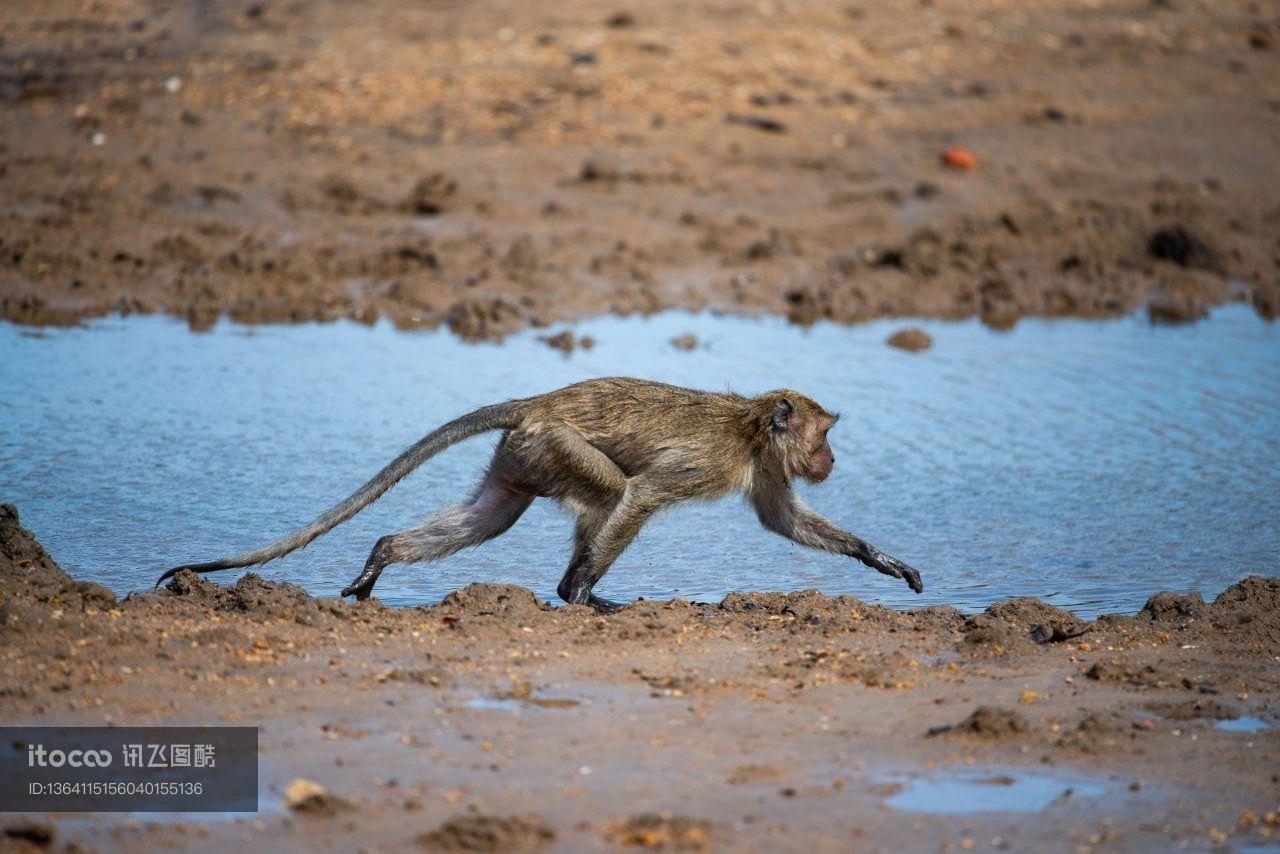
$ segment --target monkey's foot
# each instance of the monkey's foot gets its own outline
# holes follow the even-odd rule
[[[341,597],[345,597],[354,595],[357,601],[363,601],[370,598],[376,577],[373,579],[366,579],[363,575],[358,578],[353,583],[342,590]]]
[[[604,599],[591,593],[586,603],[598,613],[606,615],[615,613],[624,607],[624,603],[620,603],[613,601]]]

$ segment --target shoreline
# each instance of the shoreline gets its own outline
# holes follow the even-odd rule
[[[851,323],[878,317],[978,318],[999,329],[1031,316],[1109,317],[1143,308],[1158,321],[1195,321],[1208,307],[1239,299],[1270,319],[1280,310],[1274,226],[1280,211],[1266,189],[1280,182],[1273,145],[1276,40],[1247,11],[1104,2],[1086,10],[1042,2],[1022,16],[991,0],[963,8],[869,4],[854,10],[809,3],[721,9],[663,2],[615,20],[617,9],[591,2],[510,10],[381,4],[354,9],[318,2],[245,9],[105,0],[90,18],[28,1],[12,5],[0,61],[14,70],[0,86],[0,171],[9,203],[0,214],[0,317],[34,326],[66,324],[111,313],[167,313],[204,330],[223,316],[246,324],[387,318],[399,328],[447,328],[466,340],[498,340],[518,330],[605,313],[626,314],[677,308]]]
[[[1154,594],[1139,614],[1086,621],[1034,599],[1003,600],[972,616],[941,605],[901,612],[817,593],[738,593],[717,604],[644,600],[605,618],[577,605],[551,609],[523,588],[480,583],[451,593],[437,605],[394,608],[311,597],[294,585],[266,582],[251,573],[224,587],[183,572],[165,589],[116,602],[109,590],[65,576],[6,506],[0,511],[0,721],[48,724],[235,723],[260,726],[262,814],[210,820],[177,816],[27,816],[65,842],[208,850],[229,844],[466,848],[478,836],[498,850],[645,847],[691,850],[760,846],[838,850],[852,839],[865,846],[992,847],[1073,850],[1079,846],[1126,851],[1186,843],[1192,851],[1228,844],[1271,844],[1280,832],[1273,771],[1280,752],[1280,578],[1247,577],[1207,604],[1197,595]],[[1059,796],[1038,810],[946,814],[928,786],[960,780],[1017,795],[1020,784],[1048,786]],[[324,808],[291,810],[282,803],[295,777],[326,788]],[[1253,733],[1222,730],[1218,721],[1256,719],[1265,727]]]

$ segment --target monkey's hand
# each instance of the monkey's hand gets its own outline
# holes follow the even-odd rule
[[[917,594],[922,593],[924,588],[919,572],[906,564],[891,556],[876,552],[871,566],[882,573],[896,578],[905,580],[909,587]]]

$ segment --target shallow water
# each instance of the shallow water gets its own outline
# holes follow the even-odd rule
[[[845,415],[831,436],[838,467],[828,483],[802,490],[813,507],[923,572],[925,595],[845,559],[804,550],[764,531],[739,499],[679,508],[650,524],[598,588],[611,598],[674,597],[715,600],[734,590],[819,588],[893,606],[945,603],[972,610],[1009,595],[1033,595],[1080,612],[1135,611],[1156,590],[1199,591],[1209,598],[1248,573],[1276,574],[1280,540],[1280,329],[1237,306],[1190,327],[1153,327],[1136,317],[1112,321],[1026,321],[1004,334],[971,322],[922,322],[936,346],[917,355],[888,348],[883,340],[901,321],[801,329],[782,322],[672,313],[646,318],[599,318],[575,327],[598,344],[567,357],[527,333],[499,345],[468,345],[445,333],[402,333],[380,326],[219,327],[199,336],[173,320],[151,317],[106,320],[84,329],[32,331],[0,324],[0,500],[10,501],[66,570],[123,592],[148,587],[166,565],[215,558],[256,546],[303,524],[347,495],[426,430],[477,406],[599,375],[630,374],[706,388],[753,392],[795,386]],[[377,536],[416,524],[422,515],[462,497],[486,462],[494,440],[480,437],[449,450],[348,523],[306,549],[260,570],[268,578],[299,582],[315,594],[334,595],[357,573]],[[538,501],[509,534],[477,549],[428,566],[390,567],[377,587],[384,602],[427,603],[470,581],[518,582],[550,600],[568,555],[571,521],[551,504]],[[669,339],[692,331],[703,344],[694,353],[676,350]]]
[[[1098,797],[1107,789],[1102,783],[1080,779],[1067,779],[1045,774],[966,769],[962,770],[942,769],[904,783],[902,790],[888,797],[885,802],[890,806],[903,811],[944,815],[968,815],[987,812],[1040,812],[1061,801]]]
[[[1213,725],[1215,729],[1223,731],[1245,733],[1255,733],[1274,728],[1277,724],[1252,716],[1243,716],[1238,718],[1219,721]]]

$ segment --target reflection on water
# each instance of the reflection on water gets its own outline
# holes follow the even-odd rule
[[[803,490],[811,505],[924,573],[925,596],[842,558],[805,551],[761,530],[752,513],[737,499],[682,508],[654,521],[608,574],[599,591],[613,598],[680,596],[715,601],[731,590],[820,588],[898,607],[942,602],[973,610],[1010,595],[1034,595],[1087,614],[1135,610],[1157,589],[1198,590],[1209,598],[1248,572],[1276,575],[1280,510],[1280,329],[1235,306],[1187,327],[1152,327],[1141,321],[1026,321],[1004,334],[972,322],[920,324],[936,341],[933,350],[913,355],[884,346],[895,322],[799,329],[782,322],[669,313],[649,318],[600,318],[578,326],[597,346],[566,357],[528,333],[500,345],[466,345],[447,334],[408,334],[353,324],[248,328],[225,324],[202,336],[163,318],[131,318],[28,337],[17,327],[0,324],[0,500],[11,501],[64,568],[122,591],[147,587],[165,566],[241,552],[303,524],[350,492],[429,428],[481,405],[599,375],[630,374],[704,388],[753,392],[795,386],[845,415],[831,437],[839,464],[828,483]],[[333,595],[356,575],[374,541],[465,495],[486,462],[494,440],[482,437],[454,447],[330,536],[262,570],[267,578],[295,580],[317,594]],[[567,557],[571,522],[550,504],[538,502],[507,536],[429,567],[391,567],[377,586],[384,602],[421,604],[474,580],[522,583],[550,600]],[[702,346],[686,353],[668,342],[692,331]]]

